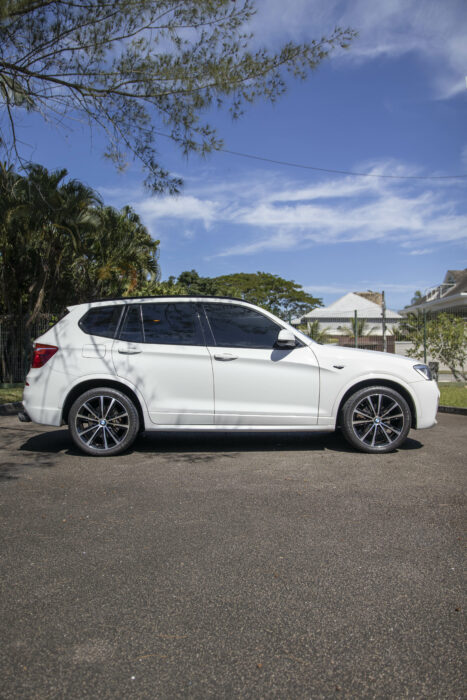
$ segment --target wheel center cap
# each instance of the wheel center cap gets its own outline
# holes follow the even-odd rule
[[[375,418],[374,421],[375,424],[379,424],[381,422],[380,419],[381,418]]]
[[[102,419],[100,421],[100,425],[102,426],[106,426],[107,422],[106,420]]]

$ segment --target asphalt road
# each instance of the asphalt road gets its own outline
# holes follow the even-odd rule
[[[1,525],[0,698],[298,698],[363,697],[460,698],[466,695],[463,679],[465,598],[462,574],[467,417],[441,414],[436,429],[412,433],[406,447],[393,455],[374,456],[353,452],[339,436],[296,434],[257,435],[155,434],[140,437],[131,453],[119,458],[95,459],[79,455],[72,446],[65,429],[49,429],[0,417],[0,521]]]

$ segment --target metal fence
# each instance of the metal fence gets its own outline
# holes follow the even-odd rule
[[[449,319],[453,320],[451,324],[453,328],[460,323],[464,330],[464,343],[467,318],[467,306],[448,309],[435,313],[422,310],[417,313],[404,316],[375,316],[373,308],[370,315],[362,309],[334,315],[323,309],[324,314],[318,317],[304,317],[301,323],[293,322],[317,342],[413,356],[417,353],[426,362],[438,360],[430,354],[430,339],[439,327],[440,332],[451,332]],[[24,320],[7,316],[0,316],[0,383],[23,382],[30,366],[33,340],[53,325],[62,314],[41,314],[28,329]],[[452,368],[446,364],[439,363],[440,380],[457,379]]]
[[[33,340],[42,334],[56,322],[57,316],[50,314],[40,314],[36,321],[28,327],[25,320],[9,316],[0,316],[0,383],[10,383],[23,382],[31,364],[32,346]]]
[[[385,316],[375,316],[374,309],[369,310],[361,309],[333,315],[330,310],[318,309],[311,316],[302,318],[301,323],[294,322],[297,327],[319,343],[382,351],[409,356],[417,356],[426,363],[436,362],[441,382],[458,379],[464,368],[459,361],[455,367],[439,361],[438,357],[429,353],[433,345],[433,339],[438,334],[451,342],[456,342],[452,336],[463,337],[464,352],[467,352],[466,337],[467,307],[453,307],[431,312],[421,309],[416,313],[395,315],[390,312]]]

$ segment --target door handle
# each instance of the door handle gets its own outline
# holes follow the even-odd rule
[[[238,359],[238,356],[236,356],[230,353],[221,353],[219,354],[214,354],[214,358],[217,360],[222,361],[229,361],[233,360]]]
[[[131,354],[137,354],[142,352],[141,348],[140,348],[136,346],[127,346],[125,347],[119,347],[118,349],[118,353],[130,355]]]

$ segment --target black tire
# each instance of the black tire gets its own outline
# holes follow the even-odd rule
[[[374,386],[361,389],[347,399],[342,409],[341,427],[343,435],[350,444],[361,451],[375,454],[392,452],[401,446],[405,440],[411,427],[412,419],[410,408],[405,398],[395,390],[384,386]]]
[[[129,448],[138,434],[140,421],[137,409],[131,399],[120,391],[106,387],[98,387],[87,391],[77,398],[70,409],[68,422],[71,436],[78,448],[89,455],[98,456],[111,456],[120,454]]]

